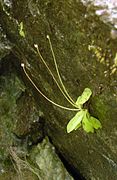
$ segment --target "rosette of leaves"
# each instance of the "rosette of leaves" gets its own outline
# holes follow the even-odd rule
[[[89,99],[92,94],[92,93],[91,89],[87,88],[85,88],[81,96],[78,97],[76,103],[69,94],[63,82],[60,74],[59,71],[56,59],[51,42],[49,35],[47,35],[47,38],[49,42],[51,53],[52,51],[52,55],[58,79],[55,78],[54,74],[51,70],[47,64],[45,60],[41,54],[39,48],[37,44],[34,44],[35,49],[36,47],[36,52],[34,49],[34,51],[39,57],[41,61],[45,66],[48,71],[52,77],[58,88],[66,100],[73,106],[72,108],[66,107],[57,103],[53,101],[48,97],[38,88],[29,75],[27,69],[26,65],[23,63],[21,63],[21,65],[26,76],[29,80],[31,83],[39,93],[42,96],[49,102],[54,105],[62,109],[70,111],[75,111],[77,112],[75,116],[71,119],[67,125],[67,133],[69,133],[74,130],[76,130],[82,126],[83,128],[87,133],[91,132],[93,133],[95,129],[98,129],[102,127],[100,121],[89,114],[88,110],[83,108],[83,106]],[[19,34],[23,37],[25,37],[25,35],[23,26],[23,22],[21,22],[19,27]]]
[[[92,94],[92,92],[89,88],[85,88],[81,96],[79,96],[76,102],[76,104],[79,108],[80,109],[76,114],[69,122],[67,125],[67,133],[69,133],[73,131],[74,130],[76,130],[82,126],[84,130],[88,133],[90,133],[88,132],[94,133],[95,128],[96,130],[100,128],[102,128],[102,126],[99,120],[92,116],[90,114],[87,109],[83,109],[84,102],[85,104],[89,99]]]

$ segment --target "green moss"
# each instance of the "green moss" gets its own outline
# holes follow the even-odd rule
[[[0,115],[1,120],[0,127],[0,159],[3,160],[6,158],[10,144],[11,146],[14,138],[12,133],[15,126],[17,117],[16,112],[17,104],[16,102],[17,100],[20,96],[23,91],[25,91],[25,87],[24,86],[16,75],[12,73],[11,75],[7,76],[2,76],[0,79]]]
[[[99,96],[95,97],[94,97],[92,101],[93,108],[93,112],[95,112],[95,114],[101,121],[102,123],[104,121],[107,116],[107,113],[109,109],[108,105],[107,105],[103,96],[101,97],[102,96],[98,97]]]

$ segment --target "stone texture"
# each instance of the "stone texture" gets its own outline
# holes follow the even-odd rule
[[[36,105],[33,97],[26,90],[26,88],[24,84],[21,80],[16,74],[16,72],[9,62],[12,59],[6,58],[3,62],[1,68],[1,72],[5,72],[0,76],[0,173],[5,172],[6,172],[6,168],[5,165],[9,163],[8,157],[9,155],[9,151],[10,147],[15,146],[20,151],[24,151],[24,154],[27,153],[27,146],[29,146],[38,142],[43,139],[43,128],[44,120],[43,123],[40,117],[39,112]],[[5,61],[9,61],[6,64]],[[7,162],[8,159],[8,163]]]
[[[68,173],[64,167],[63,163],[61,162],[59,158],[55,152],[55,148],[54,147],[49,141],[47,137],[44,140],[36,146],[32,148],[29,159],[34,163],[36,164],[40,172],[41,173],[39,173],[42,180],[44,179],[47,180],[51,179],[54,180],[73,180],[73,179]]]
[[[1,60],[1,59],[5,57],[5,56],[9,54],[12,48],[12,43],[10,43],[10,41],[6,38],[6,34],[3,33],[3,30],[1,26],[0,27],[0,62]]]
[[[19,59],[19,61],[25,63],[29,74],[40,89],[49,97],[54,101],[65,106],[70,106],[61,94],[49,75],[46,68],[40,60],[38,56],[34,51],[34,44],[39,44],[40,50],[44,58],[56,77],[56,73],[51,53],[46,36],[48,33],[51,39],[61,76],[67,89],[75,101],[85,87],[91,88],[93,92],[93,96],[87,106],[92,115],[100,119],[103,127],[102,129],[93,134],[87,134],[81,129],[69,134],[66,133],[66,126],[69,120],[74,116],[74,112],[69,112],[58,108],[43,99],[33,87],[32,91],[46,118],[46,127],[48,135],[51,137],[52,141],[59,151],[75,168],[81,172],[86,179],[101,179],[117,179],[117,143],[116,139],[117,133],[117,123],[116,119],[117,105],[117,87],[116,54],[116,39],[111,39],[110,33],[111,29],[108,25],[103,23],[94,13],[93,7],[88,11],[86,7],[81,2],[76,0],[60,1],[45,0],[29,1],[12,0],[9,6],[2,0],[0,6],[0,21],[3,30],[7,35],[8,40],[15,45],[14,53]],[[22,21],[24,25],[25,39],[19,35],[19,25]]]
[[[104,23],[108,23],[112,28],[117,29],[117,0],[81,0],[83,3],[87,8],[88,9],[93,6],[94,10],[95,8],[95,13],[100,17],[100,21],[101,19]]]
[[[21,151],[19,155],[19,149],[12,147],[10,147],[10,153],[12,160],[13,165],[14,165],[15,169],[13,169],[13,166],[10,166],[1,173],[0,174],[0,179],[9,180],[9,179],[14,180],[20,179],[23,180],[51,180],[73,180],[73,179],[67,171],[64,166],[57,154],[56,154],[54,146],[50,143],[47,137],[45,138],[44,138],[42,142],[34,146],[33,145],[27,155],[27,159],[25,155],[21,157]]]

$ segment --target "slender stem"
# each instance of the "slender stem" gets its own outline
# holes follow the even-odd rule
[[[47,35],[47,38],[49,42],[50,47],[52,54],[55,66],[59,80],[64,90],[64,91],[74,105],[76,106],[76,104],[68,93],[64,85],[59,72],[58,67],[55,56],[52,45],[49,35]]]
[[[46,62],[42,56],[39,50],[38,45],[35,45],[35,47],[39,56],[46,67],[52,77],[59,89],[63,95],[67,100],[70,104],[73,104],[71,105],[77,108],[79,107],[71,101],[66,95],[60,86],[53,74]]]
[[[27,72],[26,71],[25,65],[22,63],[21,65],[25,74],[31,83],[40,94],[48,101],[54,105],[60,108],[71,111],[79,111],[78,107],[77,109],[75,109],[66,107],[58,104],[54,102],[41,92],[32,80],[29,76]]]

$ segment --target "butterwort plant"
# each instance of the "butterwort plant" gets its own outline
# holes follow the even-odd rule
[[[34,44],[34,48],[35,46],[34,52],[39,56],[39,60],[44,64],[48,72],[49,72],[57,86],[60,91],[64,97],[69,103],[72,107],[66,107],[55,102],[45,95],[37,86],[32,79],[28,72],[30,70],[24,62],[21,63],[21,65],[25,74],[29,80],[36,89],[47,101],[56,106],[62,109],[70,111],[75,111],[76,113],[74,117],[68,122],[67,127],[67,133],[69,133],[73,131],[74,130],[76,130],[81,127],[88,133],[90,133],[88,132],[94,133],[94,131],[102,127],[100,121],[94,117],[89,114],[88,109],[84,109],[83,105],[88,101],[92,94],[92,92],[90,88],[85,88],[82,94],[78,97],[76,102],[72,99],[67,90],[63,82],[60,74],[55,56],[52,45],[49,35],[47,35],[47,38],[49,42],[51,52],[52,52],[53,61],[55,66],[56,72],[58,78],[56,79],[54,74],[49,67],[41,54],[41,53],[37,44]],[[25,37],[25,36],[23,29],[23,24],[21,24],[21,26],[19,34],[23,37]],[[23,30],[23,33],[20,32],[22,32]]]
[[[89,99],[92,94],[92,93],[91,89],[87,88],[85,88],[82,94],[77,99],[76,104],[79,108],[80,109],[76,114],[69,122],[67,125],[67,132],[69,133],[74,130],[76,130],[82,126],[84,130],[88,133],[90,133],[88,132],[94,133],[94,130],[96,130],[100,128],[102,128],[102,126],[99,120],[89,114],[88,109],[84,109],[83,107],[84,103],[86,103]]]

